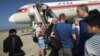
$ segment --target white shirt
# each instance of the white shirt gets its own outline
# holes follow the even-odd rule
[[[72,24],[72,29],[73,29],[77,28],[78,30],[78,35],[80,30],[80,29],[79,25]]]

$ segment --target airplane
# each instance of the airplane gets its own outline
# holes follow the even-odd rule
[[[77,15],[76,12],[77,5],[84,4],[88,5],[89,9],[89,10],[98,9],[100,12],[100,1],[98,0],[99,1],[96,0],[92,1],[66,1],[58,2],[54,2],[42,3],[44,4],[48,6],[49,6],[49,7],[52,11],[58,18],[59,14],[64,13],[65,14],[67,18],[72,18]],[[36,4],[35,3],[33,4],[28,4],[23,6],[19,8],[17,12],[11,15],[9,19],[9,22],[20,24],[32,24],[32,22],[36,20],[40,20],[41,19],[35,17],[37,16],[38,17],[37,13],[35,9]]]

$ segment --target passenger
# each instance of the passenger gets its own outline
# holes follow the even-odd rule
[[[44,5],[42,6],[47,8],[43,9],[43,16],[46,23],[49,23],[47,22],[48,18],[52,18],[53,17],[51,13],[52,12],[50,8],[46,5]]]
[[[51,36],[55,37],[56,35],[56,38],[61,42],[57,44],[60,44],[58,46],[62,45],[61,46],[61,47],[59,51],[59,56],[72,56],[72,54],[71,50],[73,47],[72,40],[71,42],[72,32],[72,28],[71,24],[66,24],[65,21],[65,17],[66,19],[65,13],[64,15],[63,13],[59,15],[59,23],[54,26],[52,30]],[[55,34],[55,35],[54,36],[54,34]]]
[[[87,25],[87,29],[89,33],[93,34],[93,36],[85,42],[85,56],[100,56],[100,13],[99,15],[93,16],[89,16],[87,20],[86,21]]]
[[[45,48],[45,44],[44,37],[45,29],[42,25],[42,22],[40,21],[38,21],[38,24],[36,28],[36,35],[38,38],[39,51],[39,56],[45,56],[46,55],[45,50],[46,52]]]
[[[72,37],[76,40],[73,40],[74,47],[73,50],[73,56],[78,56],[78,51],[77,53],[78,49],[77,51],[78,48],[77,47],[79,39],[79,34],[80,30],[79,23],[81,19],[82,18],[76,17],[74,18],[73,18],[72,31]]]
[[[53,13],[49,7],[47,7],[46,13],[47,17],[52,18],[53,17],[52,14]]]
[[[48,22],[49,22],[47,27],[47,31],[46,35],[48,32],[48,36],[49,38],[53,27],[53,25],[58,23],[58,20],[54,18],[50,18],[49,20],[48,18]]]
[[[58,19],[54,18],[53,18],[49,20],[48,19],[49,24],[48,28],[49,34],[50,37],[51,33],[51,32],[54,25],[58,23]]]
[[[50,56],[58,56],[58,49],[55,47],[54,42],[57,42],[51,37],[55,37],[50,35],[50,41],[49,46],[51,47],[51,51],[49,55]],[[54,18],[53,17],[51,24],[48,29],[50,34],[51,34],[53,26],[58,23],[58,19]]]
[[[24,56],[25,54],[23,50],[20,48],[24,45],[23,44],[19,36],[15,34],[17,33],[16,29],[10,29],[9,32],[9,36],[4,40],[3,45],[3,50],[5,53],[9,52],[9,56]]]
[[[74,34],[72,34],[75,39],[76,40],[77,40],[79,36],[80,28],[79,23],[82,18],[76,17],[74,18],[73,19],[72,29],[74,31],[72,33]]]
[[[78,47],[79,49],[79,56],[84,56],[84,47],[85,41],[91,37],[91,36],[88,32],[86,28],[86,25],[85,20],[87,19],[88,13],[88,9],[87,5],[83,5],[85,4],[77,6],[77,12],[78,16],[79,16],[83,18],[80,22],[80,34]]]
[[[46,44],[49,45],[50,40],[50,36],[51,32],[53,26],[52,21],[53,18],[49,18],[48,20],[48,24],[46,26],[45,39]],[[48,47],[49,47],[49,46],[48,45]]]
[[[41,10],[42,12],[42,3],[38,2],[37,4],[36,2],[36,6],[40,12]]]

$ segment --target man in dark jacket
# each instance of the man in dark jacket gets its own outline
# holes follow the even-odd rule
[[[4,53],[5,53],[9,52],[9,56],[18,56],[19,55],[24,56],[24,53],[21,49],[21,48],[23,45],[23,44],[19,36],[16,35],[17,32],[16,29],[10,29],[9,34],[9,36],[4,40],[3,45],[3,49]]]
[[[78,5],[77,8],[77,12],[78,16],[82,17],[83,18],[80,22],[80,30],[79,37],[80,35],[78,42],[78,46],[79,56],[84,56],[84,47],[85,41],[87,41],[91,36],[88,32],[86,28],[86,24],[85,20],[87,19],[88,14],[88,10],[89,10],[87,5],[83,4],[82,5]]]

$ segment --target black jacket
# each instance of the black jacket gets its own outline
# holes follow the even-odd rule
[[[3,45],[3,51],[6,52],[4,53],[9,52],[9,54],[13,52],[13,50],[14,50],[15,54],[16,52],[20,52],[21,48],[23,45],[23,44],[19,36],[15,35],[10,35],[4,40]],[[13,39],[15,39],[14,44],[15,42],[14,47],[14,49],[13,47]]]

